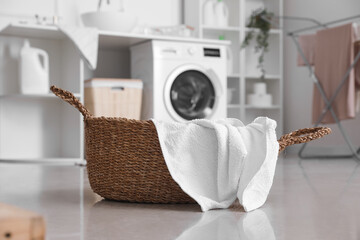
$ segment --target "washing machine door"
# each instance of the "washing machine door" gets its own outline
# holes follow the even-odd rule
[[[185,121],[195,119],[210,119],[216,110],[217,106],[217,101],[221,88],[219,81],[211,70],[207,70],[198,66],[192,65],[186,65],[188,66],[183,66],[177,69],[171,74],[167,80],[164,94],[166,106],[169,113],[174,120],[181,121]]]

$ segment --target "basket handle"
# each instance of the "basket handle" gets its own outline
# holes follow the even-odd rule
[[[279,152],[283,151],[286,147],[296,144],[304,143],[309,142],[316,139],[322,138],[322,137],[331,133],[331,129],[327,127],[315,127],[313,128],[308,128],[300,129],[284,135],[278,140],[279,146],[280,144]]]
[[[79,110],[84,117],[84,118],[88,118],[93,116],[92,115],[84,106],[79,100],[79,99],[74,96],[71,92],[64,90],[53,85],[52,85],[50,89],[55,95],[67,102]]]

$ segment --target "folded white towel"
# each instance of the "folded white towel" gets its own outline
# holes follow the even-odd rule
[[[156,127],[163,155],[170,173],[173,178],[188,195],[197,201],[203,211],[216,208],[227,208],[238,198],[246,211],[251,211],[263,205],[266,199],[272,184],[279,147],[276,137],[276,121],[261,116],[246,126],[240,121],[236,119],[228,119],[216,121],[202,120],[195,120],[185,123],[170,123],[152,120]]]

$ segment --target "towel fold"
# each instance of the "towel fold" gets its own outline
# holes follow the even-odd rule
[[[0,32],[7,28],[10,24],[10,22],[5,20],[0,19]]]
[[[156,127],[163,155],[171,176],[188,195],[197,201],[203,211],[218,208],[227,208],[238,198],[246,211],[251,211],[263,205],[271,188],[276,164],[279,147],[276,137],[276,121],[261,116],[246,126],[240,121],[236,119],[229,119],[216,121],[204,120],[195,120],[185,123],[170,123],[152,120]]]
[[[300,35],[298,38],[299,44],[301,49],[304,54],[305,57],[311,66],[314,66],[315,62],[316,40],[316,34],[309,34],[305,35]],[[354,45],[355,49],[355,55],[360,49],[359,50],[360,34],[360,28],[357,24],[353,23],[353,30],[355,35],[355,39],[357,43],[357,44]],[[306,66],[306,64],[304,61],[303,57],[301,56],[300,52],[298,52],[297,57],[297,66]],[[355,70],[357,73],[357,80],[360,84],[360,61],[355,68]]]
[[[299,44],[303,52],[305,57],[311,66],[312,64],[313,66],[315,59],[315,54],[316,40],[316,36],[315,34],[312,34],[308,35],[303,35],[299,36]],[[302,56],[298,52],[297,59],[297,65],[300,66],[306,66],[306,64],[304,61]]]
[[[60,31],[64,33],[74,44],[77,48],[85,61],[92,70],[95,70],[97,66],[98,50],[98,40],[99,36],[97,28],[81,27],[63,25],[59,25],[58,27]]]
[[[357,90],[356,95],[356,112],[359,113],[360,111],[360,90]]]
[[[360,111],[360,62],[359,60],[356,64],[355,69],[355,74],[356,92],[356,113],[359,113]],[[355,50],[354,56],[358,56],[357,55],[360,51],[360,26],[358,25],[357,24],[356,31],[356,40],[354,46],[354,52]]]

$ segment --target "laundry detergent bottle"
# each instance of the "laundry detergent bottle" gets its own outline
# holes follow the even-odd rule
[[[215,7],[216,1],[214,0],[208,0],[204,3],[203,8],[203,24],[207,26],[214,26],[215,24]]]
[[[22,48],[20,52],[19,70],[20,82],[20,92],[23,94],[44,94],[49,93],[49,61],[48,54],[44,50],[36,48],[31,47],[29,41],[26,39]]]
[[[229,24],[229,10],[226,4],[226,3],[223,2],[223,0],[218,0],[218,1],[215,6],[215,16],[216,25],[220,27],[227,27]]]

